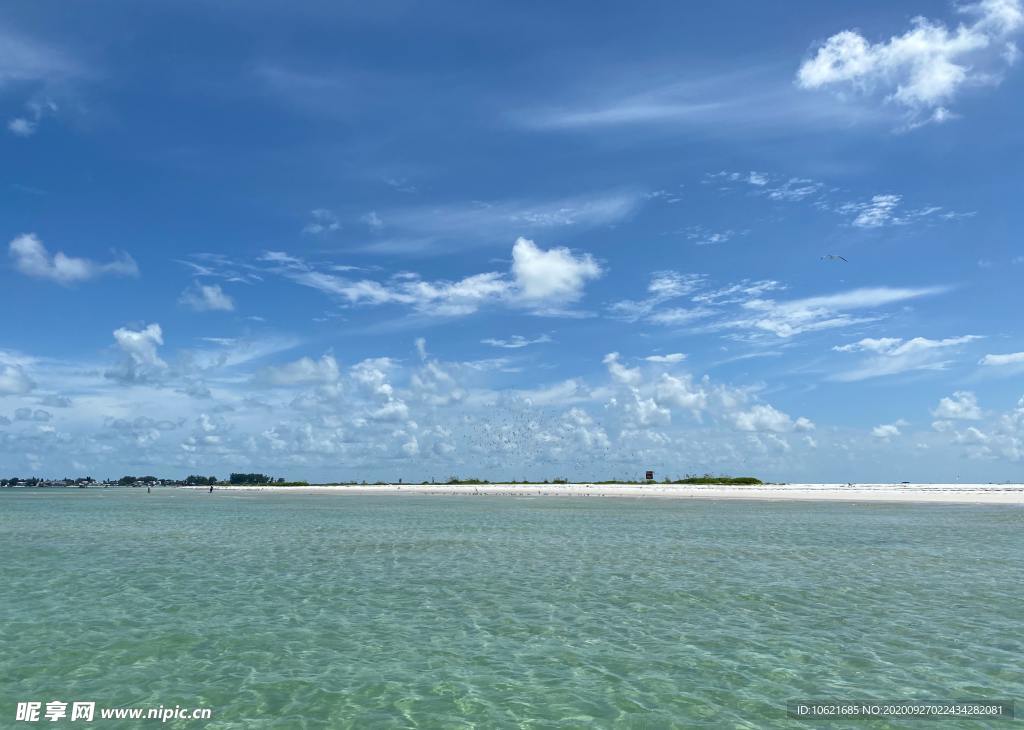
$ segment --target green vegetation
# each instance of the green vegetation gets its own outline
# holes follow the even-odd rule
[[[753,477],[736,477],[703,475],[699,477],[695,476],[690,476],[677,480],[665,483],[678,484],[707,485],[760,485],[764,483],[760,480]]]
[[[218,479],[214,476],[207,477],[196,475],[189,475],[186,479],[184,483],[189,486],[208,486],[217,484]]]
[[[482,485],[491,483],[487,480],[483,480],[475,478],[465,479],[461,479],[453,474],[446,483],[449,485]]]
[[[228,483],[232,485],[253,485],[268,484],[274,480],[265,474],[257,473],[231,473],[229,477]]]

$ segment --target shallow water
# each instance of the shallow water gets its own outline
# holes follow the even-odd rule
[[[1024,699],[1024,509],[1008,507],[559,498],[322,496],[163,490],[0,490],[0,727],[13,726],[17,700],[91,700],[108,707],[212,707],[213,720],[168,722],[163,727],[197,728],[308,727],[810,727],[785,718],[786,700],[817,698],[882,699]],[[849,727],[919,727],[921,722],[857,721]],[[100,727],[141,727],[149,721],[97,722]],[[928,727],[973,725],[930,720]]]

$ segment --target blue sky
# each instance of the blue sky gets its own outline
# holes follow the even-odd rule
[[[51,475],[257,471],[307,479],[590,478],[729,472],[780,480],[1020,480],[1024,455],[1024,340],[1019,327],[1024,269],[1020,201],[1024,83],[1018,58],[1024,15],[1020,0],[985,0],[979,3],[676,3],[276,4],[7,4],[0,12],[0,116],[3,315],[0,325],[0,465],[5,473]]]

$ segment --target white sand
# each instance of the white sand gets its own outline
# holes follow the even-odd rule
[[[493,484],[474,486],[470,485],[394,484],[384,485],[287,487],[283,486],[217,486],[214,491],[283,492],[302,494],[373,495],[435,495],[605,497],[703,499],[844,501],[849,502],[922,502],[949,503],[1024,504],[1024,484],[777,484],[754,486],[633,484],[596,485],[582,483],[558,485],[552,484],[530,485]],[[193,487],[204,491],[209,487]]]

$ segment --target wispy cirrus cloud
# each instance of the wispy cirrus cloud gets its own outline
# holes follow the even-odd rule
[[[519,237],[513,246],[509,272],[487,272],[452,281],[442,280],[429,281],[412,272],[401,272],[386,280],[353,279],[317,267],[284,252],[267,252],[260,258],[272,271],[297,283],[339,298],[349,305],[405,305],[423,314],[439,316],[457,316],[471,314],[486,305],[499,303],[523,309],[535,314],[571,315],[569,308],[582,298],[587,283],[603,275],[603,267],[588,253],[578,254],[565,247],[542,249],[531,240]]]
[[[235,307],[234,301],[231,296],[224,292],[219,285],[208,285],[197,282],[182,293],[179,302],[183,305],[199,312],[210,311],[233,311]]]
[[[805,333],[838,328],[879,320],[886,315],[879,310],[887,306],[948,291],[946,287],[869,287],[810,297],[782,300],[769,296],[786,288],[782,283],[774,280],[747,280],[715,287],[704,275],[667,271],[654,273],[648,288],[649,296],[643,299],[614,301],[608,308],[609,316],[631,322],[642,321],[663,326],[686,327],[705,332],[729,332],[744,340],[770,339],[788,339]]]
[[[372,218],[364,217],[374,235],[356,246],[361,250],[382,253],[411,253],[436,252],[439,246],[460,247],[490,245],[521,235],[539,235],[560,229],[585,230],[616,224],[629,218],[642,204],[644,197],[639,190],[620,190],[548,200],[503,200],[404,207],[375,211]]]
[[[897,287],[870,287],[850,290],[832,294],[780,301],[762,298],[749,299],[741,304],[741,314],[720,325],[726,328],[746,330],[753,333],[767,333],[783,339],[808,332],[844,327],[854,324],[875,321],[881,316],[870,311],[877,308],[947,291],[944,287],[901,288]]]
[[[549,335],[544,334],[534,338],[529,338],[519,335],[513,335],[507,338],[488,338],[481,340],[481,344],[486,344],[494,347],[506,349],[518,349],[527,347],[532,345],[549,343],[553,341]]]
[[[845,219],[855,228],[869,229],[925,223],[929,221],[952,221],[973,217],[975,212],[957,212],[934,204],[908,209],[904,204],[904,196],[896,193],[883,193],[857,200],[849,200],[851,194],[818,180],[761,172],[722,171],[705,174],[701,182],[727,193],[739,190],[753,197],[780,203],[802,203],[823,211],[835,213]]]
[[[919,337],[906,340],[899,338],[866,338],[854,343],[833,347],[834,351],[844,353],[863,353],[869,355],[858,367],[833,375],[834,380],[850,382],[914,371],[946,369],[952,361],[948,358],[964,345],[981,338],[974,334],[937,340]]]
[[[796,127],[848,125],[851,121],[877,117],[878,113],[857,105],[826,105],[810,103],[789,81],[783,68],[768,66],[697,76],[680,73],[670,80],[651,83],[651,77],[665,76],[664,70],[637,69],[630,72],[617,69],[601,75],[600,89],[586,86],[561,90],[559,101],[530,103],[527,111],[519,110],[509,113],[508,118],[517,126],[541,130],[610,131],[641,126],[671,130],[698,129],[708,134],[750,134],[753,130],[787,134]]]

